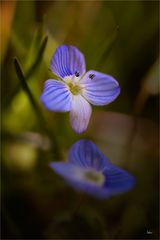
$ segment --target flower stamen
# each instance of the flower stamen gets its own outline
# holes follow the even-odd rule
[[[68,82],[67,84],[71,93],[74,95],[79,95],[81,92],[81,87],[77,84],[71,83],[73,82]]]
[[[102,185],[104,182],[105,178],[102,173],[90,170],[86,170],[84,174],[84,176],[85,180],[86,180],[91,183],[97,184],[98,185]]]

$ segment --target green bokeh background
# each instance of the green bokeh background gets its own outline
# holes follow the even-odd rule
[[[143,239],[158,239],[159,233],[159,203],[158,199],[159,181],[158,149],[159,97],[159,1],[102,1],[1,1],[1,113],[1,128],[2,150],[1,165],[2,239]],[[74,45],[80,49],[85,55],[87,70],[93,69],[115,76],[121,87],[121,95],[112,103],[103,107],[94,107],[90,123],[86,132],[80,135],[75,134],[70,126],[68,113],[58,113],[48,112],[42,105],[39,99],[45,80],[54,77],[50,69],[50,60],[56,48],[62,43]],[[93,140],[102,152],[115,164],[127,170],[136,177],[136,186],[129,192],[104,200],[99,200],[75,191],[66,185],[63,180],[48,167],[48,162],[66,160],[68,151],[72,144],[82,138],[87,138]],[[14,63],[14,57],[18,58],[29,88],[40,112],[37,113],[16,74]]]

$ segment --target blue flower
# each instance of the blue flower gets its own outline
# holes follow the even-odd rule
[[[72,128],[78,133],[85,131],[88,125],[92,110],[90,103],[94,105],[102,106],[110,103],[119,95],[120,91],[119,85],[116,80],[112,77],[108,75],[92,70],[91,70],[86,73],[85,60],[83,55],[76,47],[68,45],[62,45],[56,49],[55,53],[52,58],[50,67],[51,67],[52,72],[60,78],[59,80],[50,79],[45,82],[44,89],[42,94],[40,98],[42,102],[46,108],[52,111],[59,112],[70,112],[70,119]]]
[[[68,162],[53,162],[50,164],[51,168],[55,170],[55,172],[62,176],[67,182],[77,190],[83,191],[97,198],[106,198],[111,196],[117,194],[127,191],[133,187],[135,183],[135,178],[126,171],[120,168],[113,165],[99,150],[93,142],[86,140],[79,140],[72,146],[69,152],[68,157]]]

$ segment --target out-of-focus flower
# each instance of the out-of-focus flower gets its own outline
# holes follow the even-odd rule
[[[51,71],[61,79],[59,80],[48,79],[45,83],[43,92],[41,96],[41,100],[45,107],[51,111],[60,112],[66,112],[70,111],[70,119],[72,128],[78,133],[85,131],[88,125],[92,110],[90,103],[94,105],[98,105],[100,106],[105,105],[111,102],[118,96],[120,92],[120,88],[118,82],[112,77],[108,75],[92,70],[91,70],[86,73],[85,60],[83,55],[76,47],[68,45],[62,45],[56,49],[56,50],[51,61]]]
[[[78,189],[98,198],[106,198],[111,196],[117,194],[127,191],[133,187],[135,183],[135,178],[126,171],[122,169],[111,164],[109,160],[101,153],[94,143],[88,140],[80,140],[74,144],[71,148],[68,155],[68,162],[54,162],[50,164],[51,168],[55,170],[59,174],[73,187],[78,190]]]

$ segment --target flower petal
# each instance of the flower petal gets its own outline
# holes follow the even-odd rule
[[[128,191],[135,186],[135,178],[130,174],[126,171],[111,164],[110,165],[109,169],[108,166],[103,172],[103,174],[105,178],[105,182],[102,186],[98,186],[93,184],[88,184],[90,183],[83,181],[85,180],[77,179],[79,180],[74,179],[74,180],[69,179],[69,184],[77,190],[78,189],[87,193],[97,198],[106,198]]]
[[[89,183],[84,179],[84,175],[85,169],[82,168],[74,165],[75,164],[60,162],[52,162],[50,165],[50,166],[55,172],[63,177],[69,185],[71,185],[75,190],[79,190],[87,193],[97,198],[102,198],[106,197],[106,190],[102,189],[104,188],[95,184],[94,186],[94,183]]]
[[[118,83],[112,76],[108,75],[92,70],[91,70],[87,72],[80,82],[80,86],[81,85],[83,89],[83,93],[82,94],[88,101],[94,105],[105,105],[111,102],[118,96],[120,92],[120,88]]]
[[[82,169],[78,167],[73,164],[68,163],[64,162],[52,162],[51,164],[50,162],[50,167],[55,170],[55,172],[62,176],[64,178],[68,180],[77,180],[81,178],[81,173]]]
[[[92,111],[92,109],[89,103],[80,95],[73,95],[72,101],[72,105],[71,109],[70,116],[71,125],[75,132],[77,133],[81,133],[85,131],[88,125],[89,121]]]
[[[69,152],[68,156],[69,162],[78,166],[86,168],[93,168],[98,171],[102,171],[106,166],[108,164],[110,164],[109,160],[103,155],[94,143],[88,140],[83,139],[78,141],[74,144],[73,144]]]
[[[79,75],[80,76],[84,74],[86,70],[85,69],[85,60],[83,55],[76,47],[68,45],[61,45],[61,46],[57,48],[52,58],[50,67],[51,67],[52,72],[56,75],[62,78],[66,77],[67,76],[73,75],[77,72]]]
[[[54,163],[56,162],[50,164],[51,168],[53,169],[60,175],[76,190],[83,191],[97,198],[107,198],[114,195],[130,190],[135,184],[135,178],[126,171],[122,169],[111,164],[107,158],[99,151],[95,144],[90,141],[86,140],[80,140],[74,144],[71,148],[68,155],[69,162],[62,162]]]
[[[110,167],[106,167],[108,168],[104,169],[103,174],[105,175],[106,179],[106,181],[104,185],[104,188],[106,188],[108,192],[108,195],[113,195],[127,191],[131,189],[135,184],[135,178],[130,174],[126,171],[120,168],[113,165],[110,165]]]
[[[68,88],[63,82],[55,80],[47,80],[45,83],[43,92],[40,98],[42,102],[46,108],[52,111],[59,112],[65,112],[70,111],[71,107],[71,94]]]
[[[55,172],[63,177],[68,184],[72,186],[75,190],[79,190],[85,192],[90,195],[97,198],[107,198],[120,193],[125,192],[131,189],[135,184],[135,178],[127,172],[126,171],[112,165],[110,169],[106,168],[104,172],[103,173],[105,178],[105,182],[104,184],[100,186],[93,182],[88,182],[84,175],[86,169],[75,165],[71,163],[57,162],[55,162],[50,164],[50,166]]]

